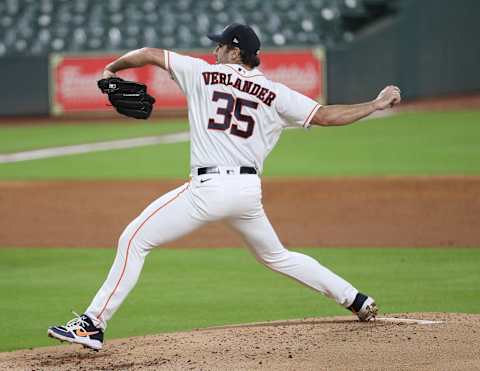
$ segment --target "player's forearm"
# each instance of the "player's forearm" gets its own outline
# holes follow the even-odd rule
[[[156,65],[165,68],[164,55],[164,51],[160,49],[146,48],[142,48],[140,49],[134,50],[127,53],[117,59],[105,67],[105,69],[113,73],[123,70],[131,68],[143,67],[143,66],[151,64],[152,65]]]
[[[377,110],[374,101],[351,105],[330,105],[321,107],[317,112],[312,120],[311,124],[326,126],[334,126],[347,125],[355,122],[369,115]]]

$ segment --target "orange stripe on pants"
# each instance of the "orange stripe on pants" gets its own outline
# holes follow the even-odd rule
[[[155,214],[175,200],[184,192],[188,189],[189,185],[181,191],[171,199],[157,209],[145,219],[145,220],[135,231],[132,236],[129,240],[126,255],[125,262],[123,266],[121,274],[115,286],[101,310],[99,314],[95,317],[99,320],[106,308],[113,295],[114,295],[124,275],[128,261],[128,256],[133,238],[134,238],[147,221],[151,219]]]

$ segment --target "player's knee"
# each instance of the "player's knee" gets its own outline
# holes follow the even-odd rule
[[[137,233],[129,233],[128,228],[120,235],[118,242],[118,249],[125,250],[131,250],[133,249],[138,250],[142,250],[147,249],[147,245],[141,235]]]
[[[126,248],[128,244],[128,241],[131,236],[127,231],[127,229],[125,229],[120,236],[118,240],[118,249]]]
[[[259,257],[259,260],[265,265],[274,270],[280,270],[287,264],[291,257],[291,253],[288,250],[284,249],[282,251],[274,254],[267,254]]]

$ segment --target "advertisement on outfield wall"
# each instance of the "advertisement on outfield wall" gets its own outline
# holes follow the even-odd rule
[[[119,55],[63,55],[53,54],[50,59],[51,99],[51,105],[52,113],[56,115],[86,112],[107,112],[111,110],[107,97],[101,93],[97,87],[97,81],[101,76],[103,70],[106,65],[115,59]],[[267,51],[261,51],[261,65],[259,69],[270,79],[284,84],[293,89],[322,103],[326,101],[325,60],[323,49],[313,50]],[[158,113],[162,111],[186,110],[186,100],[181,91],[167,72],[158,67],[152,66],[146,66],[141,68],[129,69],[116,74],[123,79],[142,82],[148,86],[148,92],[156,98],[154,110]],[[213,54],[185,53],[189,55],[201,58],[210,63],[215,63]]]

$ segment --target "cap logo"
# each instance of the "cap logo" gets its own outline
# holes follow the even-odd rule
[[[233,40],[234,43],[239,43],[238,39],[235,37]]]

